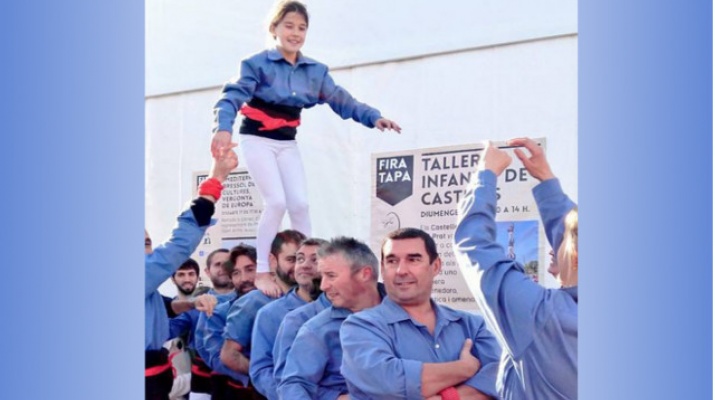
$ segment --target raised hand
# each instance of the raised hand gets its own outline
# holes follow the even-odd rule
[[[515,149],[515,154],[521,161],[531,176],[540,181],[551,179],[555,177],[550,168],[543,150],[535,141],[529,138],[516,138],[508,141],[507,144],[511,146],[517,146],[524,147],[529,151],[530,155],[528,156],[520,149]]]
[[[491,142],[487,142],[484,151],[480,160],[478,168],[484,170],[491,170],[494,174],[498,176],[511,164],[512,160],[511,156],[504,151],[497,148],[492,145]]]

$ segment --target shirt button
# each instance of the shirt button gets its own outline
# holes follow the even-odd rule
[[[440,345],[439,344],[435,344],[435,348],[438,349],[440,348]]]
[[[292,92],[292,96],[295,96],[296,94],[296,92]]]

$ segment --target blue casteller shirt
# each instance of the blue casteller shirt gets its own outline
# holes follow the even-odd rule
[[[182,263],[186,261],[197,247],[206,230],[210,225],[200,227],[194,217],[192,210],[189,208],[182,212],[178,218],[169,240],[155,248],[151,254],[145,255],[145,350],[159,350],[170,337],[170,327],[167,311],[162,297],[158,291],[158,287],[172,275]]]
[[[342,352],[339,334],[340,327],[344,321],[352,312],[347,309],[330,306],[306,322],[299,330],[287,357],[281,381],[277,389],[280,399],[335,399],[340,395],[348,392],[343,378],[340,372],[340,366],[342,358]]]
[[[286,359],[298,332],[304,323],[331,305],[330,301],[323,292],[316,300],[289,312],[283,319],[277,333],[273,349],[274,369],[274,377],[277,387],[282,380],[283,372],[285,367]]]
[[[495,383],[501,349],[495,337],[489,332],[483,319],[478,316],[446,307],[431,301],[436,318],[434,334],[430,334],[424,325],[413,320],[402,307],[387,296],[379,306],[357,313],[346,320],[339,332],[344,352],[341,370],[349,388],[351,399],[422,399],[421,375],[424,363],[438,363],[458,360],[465,340],[469,338],[473,340],[472,354],[479,359],[482,365],[479,372],[463,383],[491,396],[496,396]]]
[[[455,236],[455,253],[465,276],[475,276],[479,283],[475,298],[487,321],[508,354],[504,362],[513,363],[502,368],[509,374],[516,373],[527,399],[577,399],[577,310],[578,292],[576,287],[565,289],[547,289],[534,282],[524,274],[524,267],[517,262],[506,258],[504,250],[496,241],[496,176],[491,170],[477,172],[473,191],[469,191],[461,204]],[[541,182],[532,190],[539,209],[547,237],[553,248],[558,250],[563,236],[563,221],[565,216],[575,205],[562,191],[558,180],[552,179]],[[508,381],[502,385],[508,391],[513,382]],[[518,397],[505,393],[512,398]]]
[[[251,339],[251,348],[249,370],[250,379],[255,389],[269,400],[278,400],[274,375],[274,362],[273,349],[276,336],[281,323],[287,313],[308,303],[297,295],[297,287],[294,287],[284,296],[266,305],[258,311],[255,321]]]
[[[259,290],[253,290],[240,298],[231,305],[227,315],[223,335],[223,340],[232,340],[240,344],[243,347],[241,353],[250,360],[251,348],[251,337],[255,320],[259,310],[274,299],[264,294]],[[239,381],[245,386],[248,386],[249,379],[248,375],[231,370],[219,361],[219,363],[223,368],[231,371],[230,376]]]
[[[299,330],[287,355],[282,377],[278,387],[278,394],[281,399],[336,399],[339,395],[348,393],[345,381],[340,371],[342,352],[339,333],[342,322],[353,313],[349,309],[338,308],[331,305],[306,322]],[[381,299],[385,297],[385,289],[383,283],[377,283],[377,289]]]
[[[181,314],[171,320],[171,329],[172,337],[179,336],[188,330],[189,334],[189,348],[196,350],[200,357],[205,360],[199,349],[203,349],[204,336],[206,332],[206,323],[208,318],[206,314],[194,309]],[[224,302],[233,300],[237,297],[237,293],[233,291],[223,294],[218,294],[214,289],[210,289],[207,293],[216,297],[217,301],[217,306]]]
[[[239,380],[241,375],[229,368],[220,361],[220,354],[224,341],[223,334],[225,327],[228,313],[233,303],[237,302],[238,296],[233,299],[219,304],[214,309],[213,316],[209,317],[204,313],[201,314],[198,324],[198,329],[201,333],[202,341],[202,345],[197,348],[197,352],[212,371],[221,374],[230,376],[234,379]]]
[[[290,64],[277,49],[273,48],[258,53],[243,60],[240,67],[240,75],[237,81],[227,83],[223,88],[221,97],[214,108],[214,123],[213,132],[220,131],[232,132],[236,116],[242,105],[255,97],[268,103],[301,108],[310,108],[317,104],[327,103],[333,111],[344,119],[350,118],[370,128],[374,128],[376,121],[382,116],[378,110],[356,100],[343,88],[335,84],[326,65],[299,54],[295,65]]]

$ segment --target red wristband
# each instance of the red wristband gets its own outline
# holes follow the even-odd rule
[[[449,387],[439,392],[440,397],[441,396],[442,400],[460,400],[460,396],[456,388],[454,387]]]
[[[201,183],[199,187],[199,195],[208,195],[214,197],[217,202],[221,195],[223,189],[223,185],[215,178],[210,178]]]

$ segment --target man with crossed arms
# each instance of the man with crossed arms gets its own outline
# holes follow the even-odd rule
[[[341,370],[353,400],[368,399],[374,400],[403,399],[456,400],[498,398],[495,385],[501,349],[496,339],[487,329],[483,318],[438,304],[431,299],[433,280],[442,268],[434,240],[426,232],[410,227],[391,232],[383,242],[381,254],[381,271],[388,297],[379,305],[348,317],[340,329],[343,356]]]

